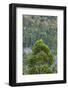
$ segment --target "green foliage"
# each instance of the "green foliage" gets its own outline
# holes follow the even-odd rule
[[[48,73],[52,73],[53,72],[51,68],[47,65],[43,65],[41,68],[41,71],[43,74]]]
[[[36,41],[40,39],[41,37],[43,41],[47,44],[50,49],[51,49],[52,53],[56,55],[57,53],[57,17],[55,16],[42,16],[28,15],[24,15],[23,18],[23,34],[24,32],[23,37],[24,41],[23,39],[24,42],[23,43],[24,47],[32,47]]]
[[[45,73],[52,73],[53,72],[50,68],[51,66],[54,62],[54,60],[50,50],[48,46],[44,43],[42,39],[38,40],[37,40],[33,47],[32,51],[33,51],[31,56],[30,57],[28,61],[28,73],[31,74],[35,74],[38,73],[36,74]]]
[[[36,67],[29,67],[28,72],[28,74],[36,74]]]
[[[50,50],[46,44],[45,46],[45,42],[44,44],[42,39],[41,39],[37,41],[36,40],[35,46],[34,44],[32,51],[33,49],[33,53],[35,53],[35,54],[41,51],[41,50],[48,54]]]
[[[55,65],[55,56],[57,56],[57,17],[55,16],[46,16],[30,15],[23,15],[23,47],[26,48],[30,48],[32,49],[32,53],[26,54],[24,51],[23,57],[24,61],[23,59],[23,72],[24,70],[23,74],[31,74],[50,73],[57,72],[57,65]]]

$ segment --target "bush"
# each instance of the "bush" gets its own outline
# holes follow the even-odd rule
[[[37,40],[32,49],[32,53],[29,59],[28,60],[28,73],[31,74],[40,74],[43,73],[41,74],[46,73],[53,73],[53,71],[51,67],[54,62],[53,55],[52,55],[50,50],[48,46],[44,43],[42,39],[38,40]]]

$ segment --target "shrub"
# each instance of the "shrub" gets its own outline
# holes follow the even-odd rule
[[[51,68],[51,67],[54,62],[53,55],[52,55],[50,50],[48,46],[44,43],[42,39],[38,40],[37,40],[34,45],[32,49],[32,53],[29,59],[28,60],[28,73],[31,74],[40,74],[43,73],[41,74],[46,73],[52,73],[53,71]]]

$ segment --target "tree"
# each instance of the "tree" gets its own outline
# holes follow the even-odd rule
[[[34,45],[32,49],[32,53],[29,58],[28,61],[28,73],[31,74],[38,74],[49,73],[53,73],[53,67],[52,66],[54,62],[53,56],[50,49],[49,48],[43,41],[42,39],[38,40],[37,40]]]

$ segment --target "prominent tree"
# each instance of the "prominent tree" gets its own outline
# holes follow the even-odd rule
[[[53,69],[52,64],[53,66],[54,61],[53,56],[48,46],[44,43],[42,39],[38,40],[37,40],[34,45],[32,49],[32,53],[29,58],[28,61],[28,72],[26,73],[31,74],[38,74],[49,73],[53,73],[54,72]]]

